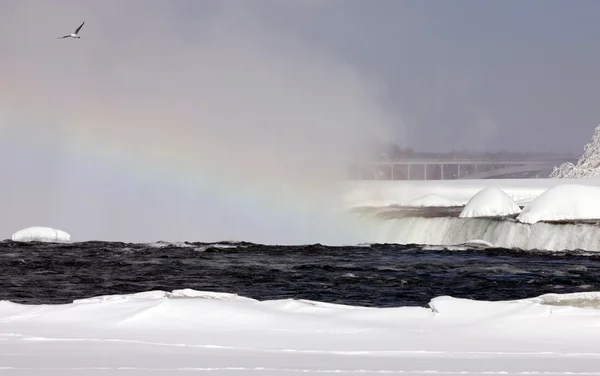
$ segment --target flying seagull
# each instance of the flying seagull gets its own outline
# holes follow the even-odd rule
[[[75,38],[79,39],[81,38],[78,34],[80,30],[83,26],[85,24],[85,20],[75,31],[74,33],[60,37],[56,38],[58,39],[71,38]]]

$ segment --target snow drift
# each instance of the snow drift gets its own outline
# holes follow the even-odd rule
[[[16,232],[12,235],[11,239],[16,242],[30,242],[34,241],[47,242],[66,242],[70,241],[70,234],[67,233],[61,230],[55,229],[48,227],[29,227],[20,230]]]

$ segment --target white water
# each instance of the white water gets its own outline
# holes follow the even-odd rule
[[[378,218],[375,214],[361,214],[360,219],[367,243],[388,243],[442,245],[453,245],[465,243],[475,240],[482,240],[499,247],[512,248],[550,250],[571,250],[580,249],[590,251],[600,251],[600,226],[584,224],[553,224],[541,222],[530,225],[511,220],[484,218],[452,218],[448,217],[432,218],[407,217],[388,219]]]

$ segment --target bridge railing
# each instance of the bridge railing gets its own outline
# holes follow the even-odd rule
[[[352,165],[349,172],[350,179],[355,180],[449,180],[454,179],[477,178],[508,177],[521,178],[548,177],[553,167],[572,160],[558,159],[548,159],[546,160],[501,160],[497,161],[483,160],[419,160],[359,162]]]

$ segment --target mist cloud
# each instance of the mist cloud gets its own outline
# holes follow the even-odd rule
[[[314,230],[309,226],[286,227],[286,220],[270,213],[250,212],[244,206],[228,214],[204,191],[178,193],[179,188],[170,189],[166,183],[156,184],[156,179],[186,176],[192,181],[206,176],[222,179],[221,185],[242,182],[263,192],[273,192],[274,200],[287,198],[286,193],[307,189],[307,195],[298,199],[318,200],[316,192],[344,175],[350,155],[368,140],[385,138],[398,119],[386,112],[380,102],[383,85],[325,47],[305,40],[292,32],[274,28],[262,17],[259,5],[214,2],[204,7],[190,6],[188,2],[136,1],[59,1],[10,1],[2,4],[0,39],[8,56],[0,62],[0,102],[5,118],[1,132],[11,149],[4,152],[4,160],[20,161],[1,166],[10,177],[9,192],[0,199],[5,214],[0,221],[0,229],[8,235],[20,227],[37,224],[60,227],[72,233],[75,239],[168,240],[240,239],[249,236],[266,241],[301,241]],[[123,173],[114,166],[128,162],[156,166],[149,176]],[[69,32],[85,19],[81,40],[56,40],[56,36]],[[93,149],[95,159],[76,160],[77,156],[87,155],[85,148]],[[241,185],[231,195],[244,191]],[[311,1],[311,12],[319,11]]]

